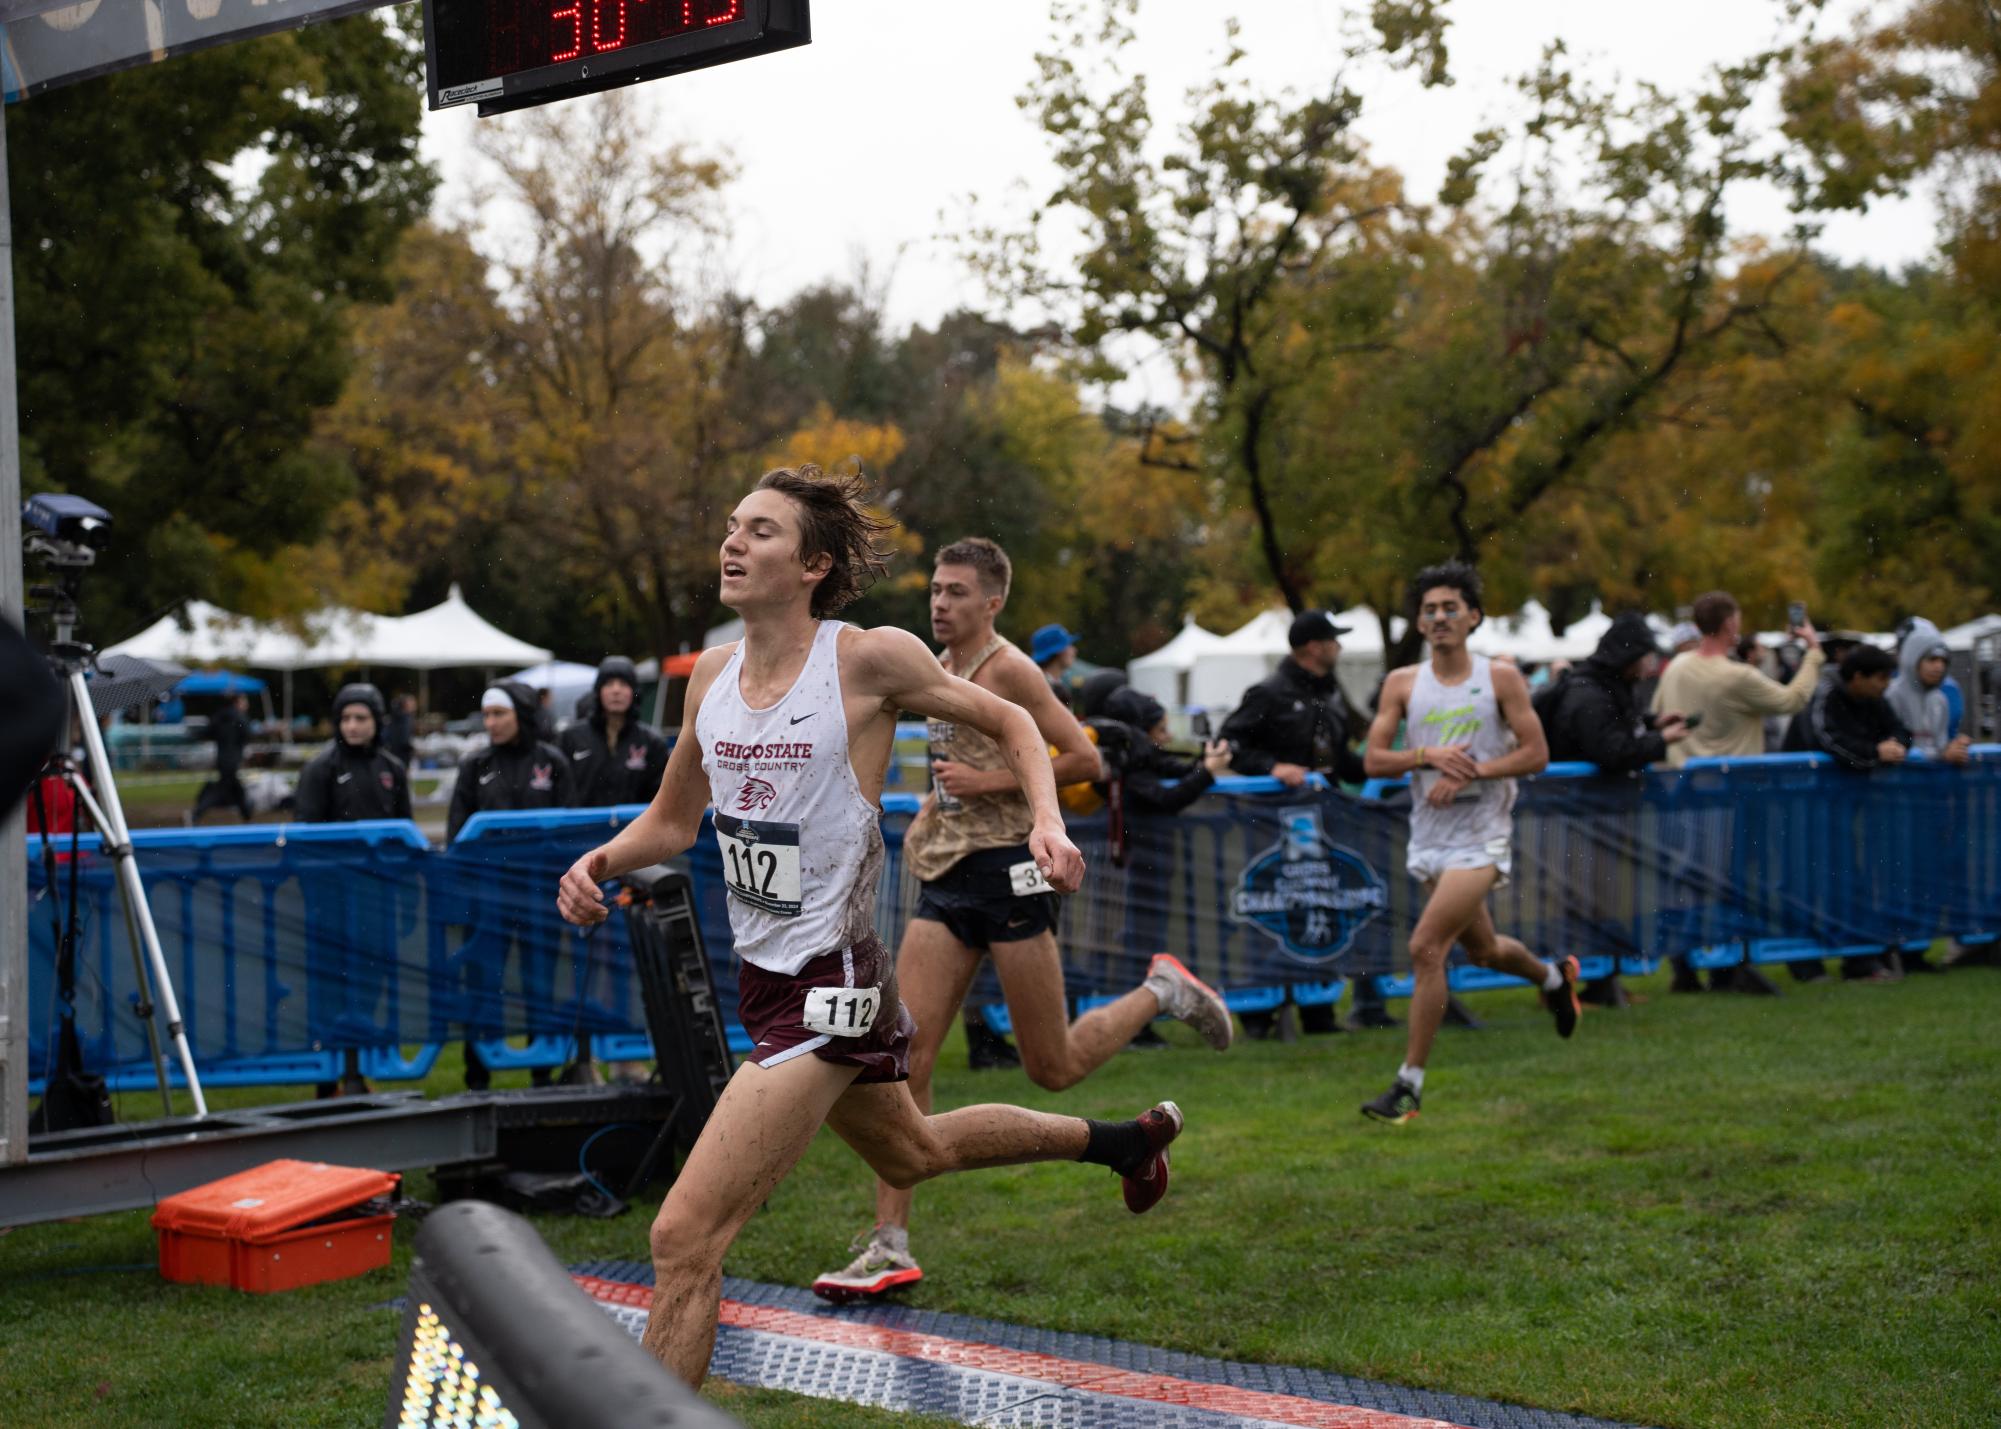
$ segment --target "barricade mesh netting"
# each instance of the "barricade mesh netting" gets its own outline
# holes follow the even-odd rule
[[[621,914],[587,936],[560,922],[553,897],[559,874],[639,809],[480,815],[451,849],[433,850],[409,823],[145,831],[136,854],[195,1052],[203,1061],[339,1048],[440,1043],[464,1036],[639,1032],[645,1024]],[[1492,900],[1495,923],[1543,953],[1661,957],[1727,944],[1783,939],[1849,949],[2001,931],[2001,750],[1965,767],[1913,765],[1864,777],[1794,759],[1620,779],[1547,778],[1524,783],[1516,814],[1512,880]],[[1152,953],[1170,950],[1223,989],[1311,983],[1401,970],[1424,891],[1404,872],[1408,796],[1373,799],[1306,790],[1291,794],[1208,794],[1178,816],[1131,820],[1125,865],[1112,861],[1105,814],[1071,822],[1090,869],[1081,893],[1065,900],[1060,939],[1071,992],[1121,992],[1139,980]],[[76,1007],[87,1063],[99,1067],[145,1060],[134,964],[110,861],[85,837],[76,861],[80,918]],[[55,887],[49,887],[37,840],[30,845],[30,1048],[37,1076],[50,1066],[58,1012],[51,913],[68,902],[69,839],[58,835]],[[717,850],[708,829],[686,857],[725,1015],[734,1019],[736,983]],[[877,907],[877,931],[894,948],[917,895],[899,854],[909,801],[895,799],[883,825],[890,856]],[[997,985],[984,973],[973,997],[992,1000]]]

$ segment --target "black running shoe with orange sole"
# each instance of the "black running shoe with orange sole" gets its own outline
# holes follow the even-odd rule
[[[1402,1125],[1416,1118],[1420,1113],[1420,1094],[1416,1089],[1399,1077],[1386,1092],[1362,1105],[1361,1112],[1369,1118],[1394,1125]]]
[[[1562,984],[1554,990],[1542,990],[1541,995],[1545,1007],[1553,1014],[1557,1035],[1566,1039],[1572,1036],[1581,1015],[1581,1004],[1579,996],[1580,966],[1576,956],[1565,956],[1556,965],[1562,977]]]

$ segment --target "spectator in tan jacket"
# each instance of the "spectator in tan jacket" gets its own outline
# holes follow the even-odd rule
[[[1782,685],[1731,657],[1741,637],[1741,611],[1733,597],[1723,592],[1712,592],[1697,599],[1692,616],[1702,639],[1694,649],[1676,657],[1661,677],[1651,705],[1656,715],[1675,710],[1691,717],[1688,737],[1667,749],[1668,762],[1678,767],[1695,757],[1741,757],[1765,753],[1764,719],[1770,715],[1793,715],[1805,708],[1816,687],[1825,660],[1817,633],[1809,622],[1791,632],[1808,647],[1799,669],[1790,681]]]

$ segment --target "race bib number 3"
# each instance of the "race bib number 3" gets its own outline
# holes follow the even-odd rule
[[[1052,893],[1056,891],[1033,860],[1028,860],[1010,866],[1008,870],[1013,894],[1018,897],[1037,894]]]
[[[815,1032],[836,1037],[859,1037],[867,1034],[872,1028],[880,1007],[881,992],[874,988],[815,988],[806,994],[802,1020],[805,1027]]]
[[[723,865],[723,875],[731,897],[776,916],[795,917],[801,912],[801,866],[799,828],[796,824],[743,820],[719,813],[714,816],[715,833]]]

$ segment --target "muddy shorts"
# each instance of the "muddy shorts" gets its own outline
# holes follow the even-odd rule
[[[754,1044],[747,1059],[769,1069],[808,1052],[826,1061],[862,1068],[856,1084],[904,1081],[908,1076],[909,1047],[916,1026],[898,998],[892,959],[872,934],[852,946],[815,957],[794,975],[777,974],[743,961],[738,965],[739,1019]]]

